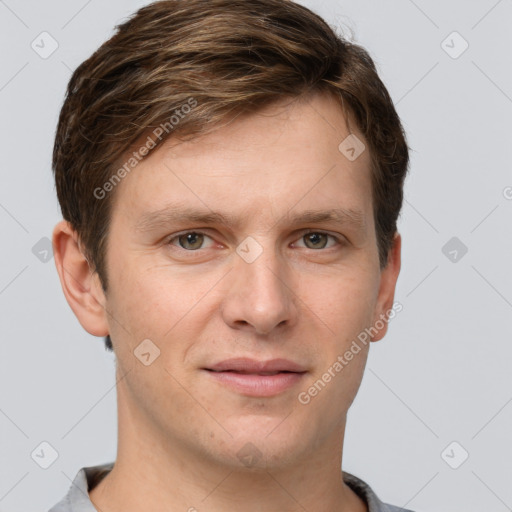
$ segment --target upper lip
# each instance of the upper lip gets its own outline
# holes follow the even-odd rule
[[[248,358],[232,358],[217,363],[204,369],[215,371],[235,371],[249,373],[274,372],[284,371],[301,373],[306,371],[304,367],[292,361],[281,358],[264,361],[260,361]]]

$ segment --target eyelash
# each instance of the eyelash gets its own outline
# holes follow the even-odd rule
[[[172,242],[176,240],[185,235],[195,233],[193,234],[203,235],[211,239],[209,235],[203,231],[199,230],[189,230],[174,235],[166,240],[166,245],[171,245],[183,251],[190,253],[198,252],[203,248],[194,250],[188,250],[183,248],[178,245],[174,245]],[[318,234],[325,235],[329,237],[334,240],[338,246],[342,246],[346,243],[343,240],[329,233],[324,231],[315,230],[307,230],[301,233],[300,240],[304,237],[309,234]],[[334,247],[323,248],[321,249],[310,249],[306,247],[306,249],[313,251],[319,251],[331,249]]]

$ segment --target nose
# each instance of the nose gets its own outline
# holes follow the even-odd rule
[[[228,290],[222,304],[222,316],[227,325],[234,329],[250,331],[262,335],[268,335],[278,328],[290,327],[296,323],[297,317],[297,298],[294,292],[293,277],[285,262],[276,255],[276,251],[266,247],[255,261],[249,262],[236,254],[234,267],[229,274]]]

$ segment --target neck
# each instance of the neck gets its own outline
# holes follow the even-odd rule
[[[196,446],[190,446],[146,423],[137,412],[136,408],[118,407],[119,415],[118,455],[113,469],[90,493],[91,500],[98,510],[105,512],[138,512],[142,509],[172,512],[198,512],[205,509],[211,512],[222,512],[239,509],[248,512],[341,512],[368,512],[364,502],[343,482],[341,470],[343,439],[345,422],[329,435],[329,439],[322,439],[317,445],[286,461],[273,461],[269,456],[265,465],[244,466],[202,451]]]

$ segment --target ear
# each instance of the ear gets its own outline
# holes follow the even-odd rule
[[[377,341],[383,338],[387,332],[389,312],[393,309],[394,295],[397,281],[401,265],[401,235],[396,231],[388,256],[388,262],[385,268],[381,272],[381,277],[378,296],[374,316],[372,327],[379,332],[372,334],[372,341]],[[384,323],[382,329],[377,327]]]
[[[105,307],[106,299],[97,273],[93,273],[87,260],[79,248],[78,235],[67,221],[63,220],[56,225],[53,231],[52,241],[54,254],[54,258],[63,291],[67,301],[83,328],[89,333],[95,336],[103,337],[109,334],[108,317]]]

